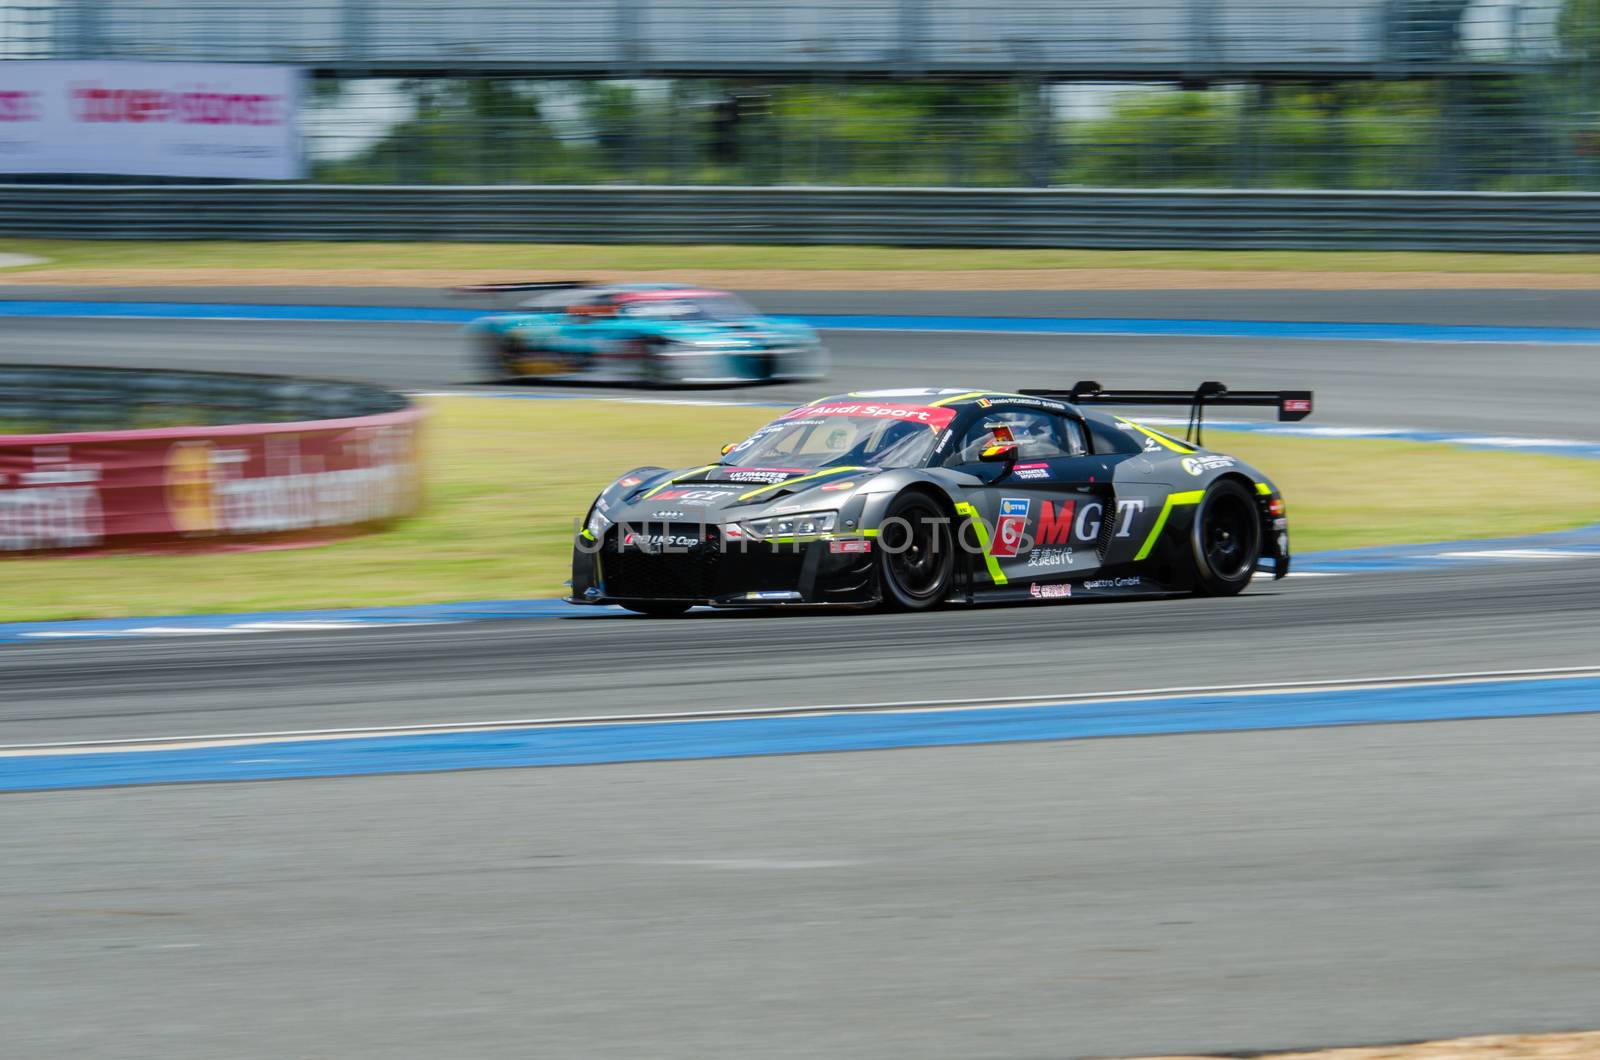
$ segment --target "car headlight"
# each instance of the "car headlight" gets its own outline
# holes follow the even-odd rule
[[[613,524],[613,520],[596,508],[591,511],[584,528],[588,533],[597,538],[603,535]]]
[[[741,525],[748,533],[757,538],[777,537],[818,534],[832,531],[836,525],[837,511],[805,512],[745,521]]]

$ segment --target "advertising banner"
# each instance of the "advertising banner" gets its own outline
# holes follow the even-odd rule
[[[16,436],[0,439],[0,554],[57,550],[215,546],[281,536],[321,539],[336,536],[336,530],[379,523],[414,512],[421,500],[421,471],[418,459],[419,409],[355,419],[306,424],[140,430],[99,434]]]
[[[300,68],[287,66],[156,62],[11,61],[0,63],[0,173],[98,174],[286,180],[302,176],[303,162],[296,122]]]

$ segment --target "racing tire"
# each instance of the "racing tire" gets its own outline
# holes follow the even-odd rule
[[[489,335],[481,342],[480,367],[482,374],[482,382],[494,384],[506,383],[512,379],[513,375],[509,366],[511,357],[516,351],[515,341],[504,335]]]
[[[648,616],[660,618],[668,618],[681,616],[689,610],[692,604],[678,602],[639,602],[621,604],[624,609]]]
[[[1262,522],[1255,498],[1243,485],[1233,479],[1220,479],[1209,486],[1196,509],[1190,535],[1195,574],[1195,591],[1200,595],[1229,596],[1239,594],[1250,583],[1262,546]]]
[[[941,506],[926,494],[913,492],[900,495],[891,502],[880,528],[877,547],[879,580],[882,590],[882,606],[890,610],[913,611],[930,610],[943,602],[954,582],[956,556],[949,517]]]
[[[641,339],[634,342],[633,353],[638,359],[640,384],[648,388],[659,389],[668,387],[671,381],[661,354],[661,344]]]

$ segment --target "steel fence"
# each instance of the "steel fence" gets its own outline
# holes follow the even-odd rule
[[[17,10],[16,47],[38,57],[290,62],[331,70],[402,68],[417,70],[513,69],[524,74],[671,76],[688,72],[873,71],[881,74],[1043,71],[1177,76],[1231,70],[1376,71],[1414,64],[1489,66],[1545,61],[1554,51],[1560,0],[985,0],[534,0],[279,0],[268,4],[187,0],[3,0],[0,11]]]
[[[13,185],[0,187],[0,235],[56,238],[294,240],[417,240],[558,243],[695,243],[1126,248],[1325,249],[1425,249],[1495,251],[1600,251],[1600,194],[1184,191],[884,188],[550,187],[435,187],[280,185],[102,187]]]

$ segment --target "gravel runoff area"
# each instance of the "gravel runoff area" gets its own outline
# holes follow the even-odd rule
[[[1541,1035],[1509,1035],[1485,1036],[1398,1045],[1346,1048],[1275,1054],[1249,1054],[1255,1060],[1592,1060],[1600,1055],[1600,1031]],[[1146,1058],[1140,1060],[1234,1060],[1213,1054],[1209,1056],[1169,1056]]]
[[[576,274],[597,282],[656,279],[737,290],[973,291],[1028,290],[1312,290],[1499,289],[1600,290],[1600,274],[1541,272],[1219,270],[1144,268],[976,269],[726,269],[685,267],[660,269],[526,268],[506,267],[488,269],[244,267],[218,268],[76,266],[36,268],[0,273],[0,283],[106,286],[185,286],[201,284],[278,286],[445,287],[464,284],[567,279]]]

